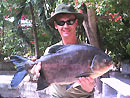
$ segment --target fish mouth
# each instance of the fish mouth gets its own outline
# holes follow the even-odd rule
[[[112,64],[109,65],[103,68],[96,70],[94,70],[94,72],[90,74],[89,78],[90,77],[94,79],[100,76],[101,76],[106,73],[111,69],[112,69],[114,65]]]

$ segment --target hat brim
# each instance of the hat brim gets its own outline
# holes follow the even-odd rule
[[[78,25],[81,25],[84,19],[84,18],[83,14],[79,13],[75,13],[69,12],[65,13],[67,12],[59,12],[61,13],[57,13],[55,14],[51,17],[47,19],[47,23],[53,28],[56,28],[54,26],[54,22],[56,18],[57,15],[62,14],[71,14],[75,15],[75,16],[78,20]]]

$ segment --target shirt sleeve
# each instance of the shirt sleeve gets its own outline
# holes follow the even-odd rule
[[[49,49],[54,46],[57,45],[63,45],[62,41],[59,42],[49,47],[45,50],[44,55],[50,54],[49,53]]]
[[[49,53],[49,49],[52,47],[49,47],[45,50],[44,55],[50,54]]]

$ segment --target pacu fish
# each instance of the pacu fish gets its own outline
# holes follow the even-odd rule
[[[25,58],[23,58],[19,56],[11,56],[10,58],[17,67],[23,70],[17,72],[14,76],[14,77],[11,83],[12,87],[15,86],[16,86],[16,81],[18,81],[18,78],[16,77],[21,77],[17,74],[19,74],[19,72],[23,71],[25,75],[27,74],[23,69],[27,70],[26,71],[31,68],[32,68],[33,65],[39,63],[37,62],[41,62],[42,63],[42,67],[41,69],[42,73],[40,77],[41,78],[40,85],[38,83],[38,89],[47,87],[49,84],[54,83],[73,83],[76,79],[77,78],[81,77],[85,77],[89,76],[93,78],[96,78],[100,76],[109,71],[109,69],[113,66],[112,61],[113,61],[112,58],[102,51],[101,50],[89,45],[59,45],[55,46],[54,45],[51,49],[50,47],[49,53],[48,55],[40,56],[42,57],[34,62]],[[24,75],[22,75],[22,80],[24,77]],[[40,86],[43,85],[43,87]],[[17,85],[19,84],[18,82]],[[21,73],[20,74],[21,76]]]

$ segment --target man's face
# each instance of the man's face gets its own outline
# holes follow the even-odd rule
[[[54,21],[55,28],[58,30],[62,38],[65,37],[70,37],[76,34],[76,28],[78,24],[78,18],[77,20],[73,14],[59,14],[58,16],[57,14],[56,21]]]

